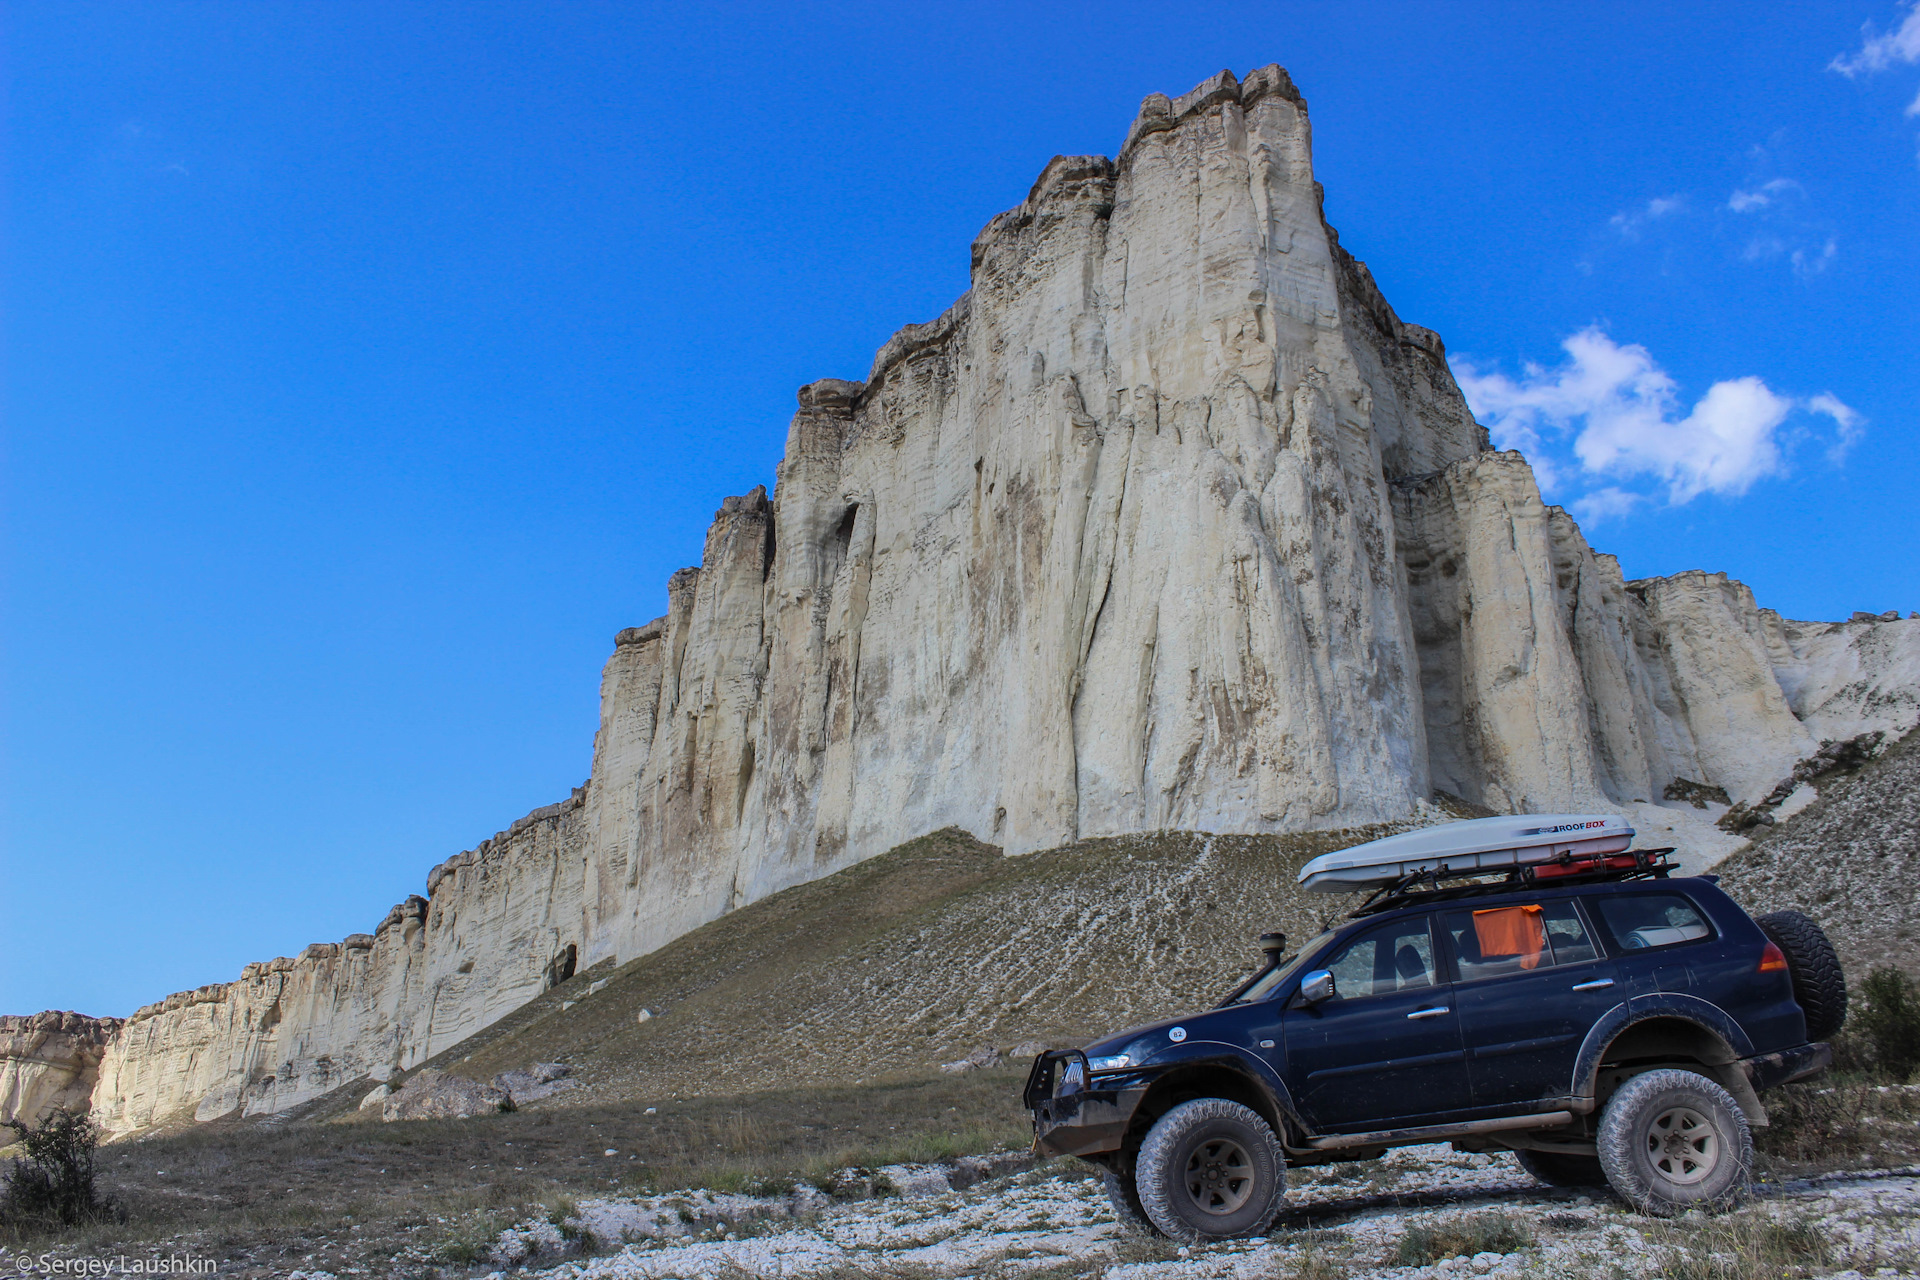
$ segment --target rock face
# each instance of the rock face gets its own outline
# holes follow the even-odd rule
[[[880,351],[865,382],[820,381],[802,389],[775,488],[724,501],[699,565],[672,576],[667,616],[620,634],[605,673],[591,780],[572,796],[442,865],[375,933],[315,947],[136,1013],[103,1064],[94,1112],[117,1132],[173,1115],[276,1110],[369,1074],[420,1063],[585,965],[646,952],[739,905],[951,825],[1019,854],[1082,838],[1168,828],[1256,832],[1342,827],[1405,817],[1436,788],[1500,810],[1654,802],[1681,781],[1743,799],[1763,794],[1821,739],[1920,719],[1920,621],[1793,624],[1757,608],[1743,586],[1705,573],[1629,584],[1539,492],[1520,455],[1491,452],[1449,373],[1438,336],[1399,319],[1323,219],[1305,105],[1283,69],[1270,67],[1146,101],[1116,157],[1060,157],[974,241],[971,289],[936,320],[901,330]]]
[[[87,1107],[98,1076],[102,1056],[122,1025],[120,1019],[88,1017],[70,1012],[45,1012],[30,1016],[0,1016],[0,1122],[17,1119],[32,1126],[52,1111]],[[0,1135],[0,1146],[14,1135]]]
[[[439,1119],[462,1119],[499,1112],[511,1105],[508,1092],[495,1084],[487,1084],[428,1068],[410,1077],[399,1090],[385,1097],[381,1104],[383,1121]]]

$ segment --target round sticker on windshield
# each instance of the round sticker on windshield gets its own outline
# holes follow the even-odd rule
[[[1170,1040],[1176,1043],[1184,1041],[1187,1037],[1187,1033],[1184,1027],[1175,1026],[1168,1032]]]

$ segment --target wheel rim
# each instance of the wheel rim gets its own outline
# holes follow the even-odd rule
[[[1646,1152],[1653,1167],[1666,1181],[1679,1185],[1694,1185],[1710,1176],[1721,1159],[1721,1143],[1718,1133],[1705,1115],[1690,1107],[1676,1106],[1660,1112],[1654,1119],[1646,1135]]]
[[[1188,1158],[1183,1184],[1194,1206],[1204,1213],[1216,1216],[1232,1214],[1244,1206],[1252,1194],[1255,1175],[1253,1164],[1245,1149],[1229,1137],[1204,1140],[1194,1148]]]

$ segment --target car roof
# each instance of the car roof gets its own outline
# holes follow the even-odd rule
[[[1716,900],[1732,901],[1717,886],[1718,876],[1703,875],[1625,880],[1590,880],[1561,885],[1503,886],[1491,887],[1485,892],[1464,892],[1416,897],[1398,906],[1389,907],[1354,918],[1351,925],[1362,926],[1442,909],[1480,908],[1518,902],[1534,902],[1586,895],[1621,895],[1677,889],[1696,891],[1703,887],[1711,891]],[[1355,929],[1343,927],[1337,931],[1344,937]]]

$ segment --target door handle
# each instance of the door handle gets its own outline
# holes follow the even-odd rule
[[[1602,978],[1573,985],[1570,990],[1577,991],[1586,991],[1606,988],[1615,985],[1614,980],[1609,978]]]
[[[1430,1009],[1417,1010],[1406,1015],[1408,1019],[1413,1020],[1424,1019],[1442,1015],[1451,1011],[1449,1007],[1435,1007]]]

